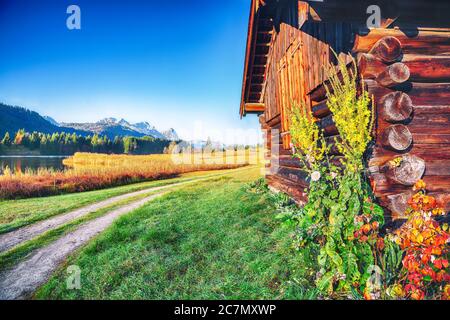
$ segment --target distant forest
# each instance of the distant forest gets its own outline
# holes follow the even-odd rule
[[[147,137],[138,138],[134,137],[116,137],[112,140],[105,136],[101,136],[96,134],[85,136],[65,132],[49,134],[38,132],[29,133],[19,129],[13,136],[7,131],[0,142],[0,154],[23,154],[25,153],[47,155],[72,155],[77,152],[90,152],[112,154],[134,154],[138,155],[147,154],[160,154],[165,152],[174,142]]]

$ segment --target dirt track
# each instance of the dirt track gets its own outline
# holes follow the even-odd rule
[[[30,297],[36,289],[37,289],[48,280],[52,273],[67,256],[83,245],[110,226],[117,218],[130,212],[142,206],[146,203],[165,194],[162,192],[129,204],[112,211],[103,216],[88,222],[82,225],[76,230],[65,235],[49,245],[36,250],[31,256],[11,269],[5,271],[0,274],[0,300],[26,299]]]
[[[143,190],[114,197],[37,223],[0,236],[0,252],[5,251],[44,233],[91,213],[123,200],[153,192],[157,193],[123,206],[111,211],[100,217],[86,222],[73,231],[44,247],[35,250],[25,260],[6,270],[0,271],[0,300],[26,299],[31,297],[34,292],[47,281],[55,270],[69,255],[106,229],[118,218],[142,206],[146,203],[168,192],[170,188],[212,179],[225,175],[231,172],[226,172],[163,186],[150,188]],[[232,170],[233,173],[246,169]]]
[[[162,190],[193,182],[191,181],[187,181],[159,187],[155,187],[142,190],[110,198],[97,203],[92,204],[82,208],[77,209],[71,212],[56,216],[34,224],[13,231],[5,234],[0,235],[0,253],[8,250],[22,243],[32,239],[48,231],[56,228],[101,209],[109,206],[115,203],[141,195],[150,193],[150,192]]]

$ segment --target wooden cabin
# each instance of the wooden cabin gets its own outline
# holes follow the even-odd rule
[[[375,114],[374,144],[371,148],[367,167],[375,194],[395,218],[403,213],[414,182],[421,177],[427,182],[429,191],[449,209],[450,173],[450,0],[415,0],[365,1],[326,0],[320,1],[274,0],[252,0],[251,5],[240,110],[241,117],[253,113],[259,116],[261,128],[267,132],[266,139],[267,180],[270,186],[287,193],[301,203],[306,200],[305,187],[309,184],[299,162],[291,156],[288,111],[293,102],[303,102],[309,107],[329,141],[339,135],[327,106],[324,67],[335,60],[332,49],[345,58],[352,56],[356,59],[361,79],[374,100]],[[371,5],[377,5],[381,14],[377,26],[367,25],[372,11]],[[387,162],[399,157],[403,157],[402,165],[394,170],[388,169]]]

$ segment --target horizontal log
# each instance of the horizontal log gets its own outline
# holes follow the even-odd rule
[[[292,156],[285,155],[283,156],[276,157],[271,157],[271,163],[277,166],[279,166],[291,168],[301,169],[303,166],[299,159]]]
[[[272,156],[283,155],[292,155],[292,151],[289,149],[285,149],[282,144],[278,144],[274,142],[272,145],[272,147],[271,152]],[[278,150],[278,154],[275,153],[275,150]]]
[[[431,135],[436,134],[450,134],[450,114],[434,114],[432,113],[428,114],[416,114],[411,119],[404,123],[408,126],[409,131],[414,134],[416,133],[421,134],[426,133]],[[377,126],[377,134],[381,135],[386,128],[392,124],[379,119]]]
[[[449,176],[450,178],[450,159],[444,159],[442,160],[427,160],[426,163],[425,176]],[[384,172],[388,169],[386,169],[382,167],[377,170],[372,172],[378,173],[383,172]]]
[[[270,133],[270,128],[267,124],[265,120],[265,115],[263,114],[259,116],[259,122],[262,130],[267,130],[267,133]]]
[[[300,204],[304,204],[307,200],[307,194],[304,190],[308,186],[294,183],[279,176],[272,175],[268,175],[266,178],[267,182],[270,187],[274,188],[279,191],[287,194],[292,197],[294,200]]]
[[[325,87],[325,83],[322,83],[322,84],[309,93],[311,101],[315,102],[319,102],[325,100],[327,97],[327,92]]]
[[[426,169],[425,174],[427,176],[449,176],[450,179],[450,159],[446,159],[444,160],[435,160],[427,161]]]
[[[310,98],[311,101],[315,102],[319,102],[325,100],[327,97],[327,85],[329,88],[329,81],[327,80],[312,90],[308,94]],[[353,60],[349,60],[351,61],[347,63],[347,69],[349,72],[353,72],[354,68]],[[342,81],[342,74],[339,69],[336,69],[338,79]]]
[[[400,184],[393,183],[392,181],[385,176],[386,175],[381,173],[379,174],[375,174],[371,176],[372,185],[374,186],[374,194],[378,197],[405,192],[411,190],[411,186],[407,186]],[[427,185],[427,191],[431,193],[450,193],[450,181],[449,176],[425,176],[421,179],[424,180]]]
[[[409,81],[424,82],[450,82],[450,55],[425,55],[407,54],[402,57],[401,62],[409,68],[410,74]],[[370,54],[363,53],[358,55],[358,64],[359,70],[365,79],[374,79],[385,70],[386,64]]]
[[[380,86],[375,80],[364,80],[364,81],[370,94],[374,94],[376,101],[377,101],[387,94],[397,91],[406,92],[415,106],[422,105],[448,105],[450,100],[450,83],[425,83],[409,82],[395,89],[396,90]]]
[[[408,81],[410,77],[410,73],[409,69],[405,64],[401,63],[395,63],[388,66],[374,79],[378,84],[385,87],[395,87],[400,85]]]
[[[429,193],[429,195],[435,197],[436,201],[437,199],[438,206],[442,207],[447,212],[447,216],[450,211],[450,192],[446,192],[448,193]]]
[[[413,143],[412,147],[408,151],[409,154],[417,155],[427,161],[437,160],[441,160],[450,159],[450,149],[448,144],[423,144]],[[399,156],[399,152],[386,149],[382,146],[377,144],[373,149],[371,156],[369,160],[369,166],[371,167],[384,165],[387,162],[398,156]]]
[[[284,167],[272,165],[270,171],[271,169],[271,175],[276,175],[293,182],[297,184],[306,185],[308,185],[308,181],[309,177],[308,173],[300,169],[289,167]]]
[[[281,115],[279,114],[274,117],[266,120],[267,125],[272,128],[277,128],[275,127],[280,126],[281,122]]]
[[[408,54],[403,56],[402,61],[409,69],[411,73],[410,81],[425,82],[450,82],[450,55],[418,55]]]
[[[436,134],[416,133],[412,133],[414,143],[421,144],[448,144],[448,148],[450,148],[450,134]]]
[[[450,134],[450,114],[440,114],[442,115],[434,114],[428,114],[430,115],[422,114],[417,114],[409,124],[408,122],[408,127],[412,133],[422,133],[427,132],[430,134],[436,133],[445,134]]]
[[[262,103],[245,103],[244,108],[245,112],[250,113],[263,113],[265,110],[265,105]]]
[[[331,114],[331,112],[328,107],[327,104],[327,100],[324,100],[316,104],[312,107],[312,113],[314,117],[318,118],[322,118],[327,116]]]
[[[431,31],[405,30],[394,29],[374,28],[376,29],[371,29],[369,33],[365,35],[356,35],[353,50],[356,53],[367,53],[370,51],[377,41],[384,37],[389,36],[397,38],[401,42],[403,53],[428,54],[445,54],[450,53],[450,33],[448,32]]]
[[[388,65],[374,55],[367,53],[359,53],[357,57],[358,69],[360,73],[364,79],[374,79],[381,73],[385,70]]]
[[[329,136],[325,138],[325,140],[330,149],[329,150],[329,154],[335,156],[339,156],[343,154],[339,151],[339,150],[336,142],[340,142],[342,141],[339,135],[335,135],[333,136]]]
[[[259,116],[258,117],[259,122],[262,126],[263,124],[266,125],[266,119],[264,114],[263,114]]]
[[[405,192],[386,196],[387,207],[391,212],[391,213],[393,220],[402,219],[406,219],[407,217],[407,213],[406,215],[407,209],[411,206],[409,206],[408,202],[414,194],[415,193],[411,190]]]
[[[395,194],[389,195],[381,195],[380,199],[380,203],[385,207],[389,209],[391,213],[391,216],[394,221],[400,219],[405,219],[408,217],[405,214],[406,209],[410,207],[407,203],[408,199],[415,193],[410,190]],[[443,208],[448,213],[450,210],[450,193],[432,192],[428,195],[435,197],[439,206]]]
[[[426,114],[449,114],[450,112],[450,104],[448,105],[428,105],[414,106],[414,113],[419,115]]]
[[[397,183],[407,186],[413,186],[418,180],[422,178],[425,172],[426,166],[425,160],[417,156],[408,154],[401,156],[402,161],[398,167],[392,167],[389,165],[385,168],[387,168],[386,174],[387,178]]]

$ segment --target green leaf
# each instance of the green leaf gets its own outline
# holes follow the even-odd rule
[[[337,190],[332,190],[330,193],[330,198],[332,199],[336,199],[338,196],[339,195]]]
[[[331,259],[335,266],[342,271],[343,261],[342,259],[336,251],[336,249],[335,245],[333,241],[329,240],[325,246],[325,250],[327,254]]]
[[[321,248],[320,251],[320,253],[318,257],[318,263],[320,267],[326,267],[327,261],[327,254],[324,248]]]
[[[333,285],[334,273],[330,271],[330,272],[327,273],[319,279],[318,280],[316,284],[318,289],[322,292],[327,292],[325,293],[332,294],[333,292]]]

